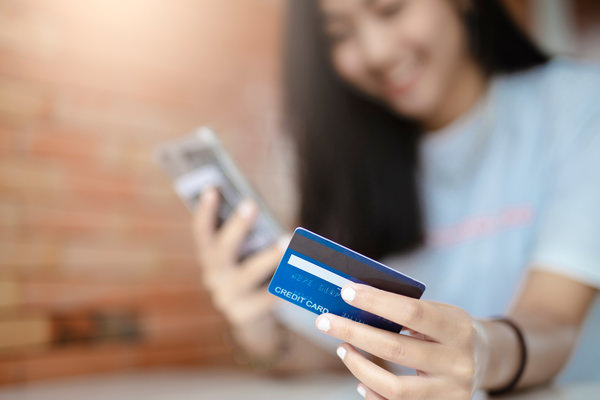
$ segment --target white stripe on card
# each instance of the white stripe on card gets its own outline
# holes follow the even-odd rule
[[[334,285],[335,285],[341,288],[345,285],[353,282],[332,272],[304,259],[293,254],[289,256],[288,264],[300,269],[319,278],[323,279]]]

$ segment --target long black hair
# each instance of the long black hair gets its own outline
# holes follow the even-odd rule
[[[418,160],[417,146],[421,130],[417,123],[400,117],[385,107],[358,93],[342,81],[334,71],[329,59],[328,46],[322,26],[317,0],[289,0],[284,71],[284,102],[288,127],[296,144],[298,160],[298,180],[301,197],[299,215],[299,224],[374,258],[395,252],[405,252],[422,244],[424,237],[420,202],[416,179]],[[464,21],[469,38],[472,55],[488,76],[502,72],[514,72],[543,64],[549,59],[515,23],[498,0],[474,0],[464,16]]]

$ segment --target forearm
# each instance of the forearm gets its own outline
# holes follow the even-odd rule
[[[578,330],[575,326],[567,324],[560,324],[542,316],[519,314],[509,316],[521,329],[525,339],[527,354],[525,369],[517,387],[524,388],[546,383],[556,376],[565,365],[576,342]],[[487,336],[490,351],[488,360],[486,373],[482,385],[482,389],[495,389],[505,387],[515,375],[519,366],[521,355],[517,336],[513,329],[505,323],[494,321],[482,321]]]

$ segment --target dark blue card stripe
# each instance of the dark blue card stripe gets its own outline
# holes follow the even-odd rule
[[[384,265],[314,233],[302,228],[297,228],[288,248],[298,253],[304,258],[308,257],[320,265],[337,271],[374,287],[387,291],[415,298],[420,298],[425,288],[423,284]]]

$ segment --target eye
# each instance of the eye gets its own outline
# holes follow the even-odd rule
[[[389,2],[381,2],[376,6],[375,11],[381,18],[392,18],[398,14],[402,10],[405,5],[405,1],[393,1]]]

